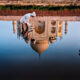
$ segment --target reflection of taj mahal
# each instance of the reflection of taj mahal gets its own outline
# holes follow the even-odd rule
[[[55,21],[49,18],[44,18],[40,17],[42,18],[34,18],[36,19],[32,20],[32,24],[34,28],[33,32],[32,33],[33,36],[31,37],[37,40],[40,39],[38,40],[42,39],[40,40],[44,39],[42,40],[46,39],[53,38],[55,39],[57,35],[57,37],[61,37],[62,36],[62,32],[63,28],[62,30],[63,26],[63,22],[61,21]]]
[[[48,17],[37,17],[33,18],[30,22],[32,24],[32,28],[31,26],[29,30],[30,32],[28,35],[30,42],[30,44],[33,50],[34,50],[40,54],[47,49],[48,49],[49,45],[49,41],[50,43],[54,43],[57,37],[60,37],[61,40],[63,33],[63,21],[55,21],[51,19]],[[65,22],[65,34],[67,34],[67,30],[68,24],[69,23]],[[17,31],[18,35],[19,37],[20,35],[20,30],[21,32],[19,25],[18,24],[17,28],[18,33]],[[23,37],[26,42],[27,42],[25,38]],[[13,29],[15,30],[14,27]]]

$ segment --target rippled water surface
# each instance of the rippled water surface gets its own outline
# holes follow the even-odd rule
[[[47,29],[43,30],[46,32],[44,32],[40,34],[33,32],[32,38],[34,38],[36,42],[34,43],[31,42],[31,40],[30,38],[28,43],[21,34],[19,37],[18,31],[17,22],[16,23],[15,30],[13,26],[13,21],[0,21],[0,70],[1,80],[5,78],[5,79],[16,80],[31,80],[29,79],[36,80],[34,79],[39,80],[44,79],[44,80],[48,79],[49,80],[52,78],[55,80],[59,80],[64,79],[64,80],[68,77],[72,77],[71,78],[75,77],[77,78],[79,76],[80,72],[80,22],[78,21],[69,21],[65,22],[65,21],[62,22],[61,30],[58,30],[58,25],[55,27],[56,31],[54,34],[54,28],[52,29],[53,34],[51,36],[47,35],[51,32],[49,29]],[[49,37],[55,38],[51,40],[52,39]],[[37,37],[34,36],[37,34]],[[60,32],[58,35],[58,31]],[[51,26],[46,26],[49,27]],[[48,22],[47,24],[49,24]],[[15,31],[16,29],[16,33]],[[46,34],[43,34],[44,33]],[[41,35],[42,34],[44,35]],[[42,36],[44,37],[41,37]]]

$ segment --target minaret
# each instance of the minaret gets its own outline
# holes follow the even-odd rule
[[[65,34],[67,34],[68,28],[68,22],[66,20],[65,25]]]
[[[60,37],[62,40],[63,30],[63,21],[58,21],[57,26],[57,37]]]
[[[13,21],[13,32],[15,35],[16,31],[16,23],[17,22]]]

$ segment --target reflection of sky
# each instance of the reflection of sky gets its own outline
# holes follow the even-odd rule
[[[78,51],[80,47],[80,33],[79,35],[80,31],[79,32],[80,28],[80,23],[78,22],[69,22],[68,25],[68,32],[66,36],[64,33],[64,29],[65,29],[63,25],[63,36],[61,41],[59,37],[55,42],[55,43],[49,45],[49,48],[41,54],[41,60],[44,61],[50,60],[50,61],[54,60],[59,61],[57,60],[63,61],[65,58],[66,62],[68,57],[68,60],[74,59],[74,61],[77,57],[77,59],[79,58],[78,55]],[[18,40],[20,39],[17,39],[17,35],[15,34],[13,34],[13,26],[11,20],[10,22],[6,21],[0,21],[0,56],[2,56],[2,58],[8,59],[25,60],[32,61],[38,59],[38,54],[34,51],[33,51],[28,43],[27,45],[23,39]]]
[[[27,56],[27,58],[30,58],[31,56],[36,55],[32,53],[30,54],[30,51],[32,51],[32,49],[31,49],[29,44],[26,44],[24,40],[19,40],[19,39],[17,39],[17,35],[13,34],[13,25],[12,25],[12,22],[8,22],[8,21],[6,21],[4,22],[2,21],[0,22],[0,27],[1,27],[0,32],[1,33],[0,36],[1,38],[0,38],[0,55],[5,56],[6,55],[8,58],[10,58],[9,56],[11,56],[12,59],[12,56],[16,58],[20,57],[23,58],[23,55],[25,57],[25,54]],[[26,54],[27,53],[27,54]],[[28,55],[29,54],[29,55]]]
[[[55,43],[49,45],[49,48],[40,55],[40,59],[39,56],[36,52],[32,50],[29,44],[26,44],[24,40],[22,39],[17,39],[17,35],[15,34],[13,34],[13,29],[12,22],[4,21],[0,21],[0,74],[2,74],[4,76],[10,74],[8,75],[13,77],[12,78],[16,79],[20,78],[19,80],[22,78],[26,78],[21,80],[26,80],[25,79],[29,76],[28,75],[32,77],[30,78],[36,77],[41,78],[42,75],[50,77],[51,75],[57,77],[57,78],[60,77],[61,79],[62,80],[62,77],[67,75],[68,76],[79,75],[80,71],[80,56],[78,56],[79,52],[78,52],[80,48],[80,22],[69,22],[68,25],[68,32],[66,36],[63,31],[63,37],[61,41],[59,37],[55,42]],[[66,29],[64,27],[63,25],[63,30]]]

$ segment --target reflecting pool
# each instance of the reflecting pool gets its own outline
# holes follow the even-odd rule
[[[16,80],[34,80],[39,80],[43,79],[44,80],[46,79],[51,80],[51,78],[55,80],[59,80],[66,79],[69,77],[74,79],[79,77],[80,69],[80,22],[75,20],[76,21],[52,20],[54,19],[36,18],[33,20],[32,18],[31,22],[32,26],[29,30],[30,30],[27,36],[23,29],[22,30],[22,25],[17,21],[0,21],[0,70],[1,80],[5,79]]]

